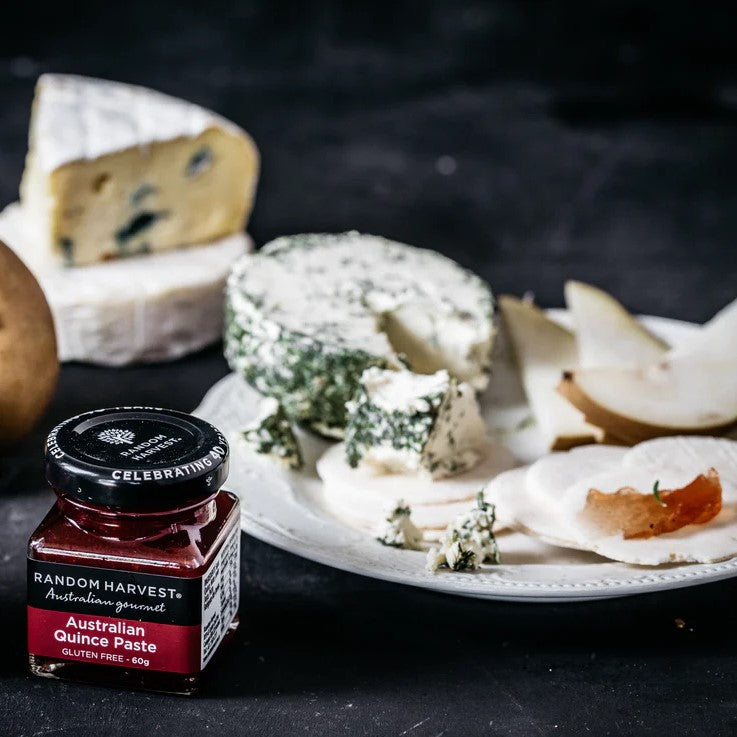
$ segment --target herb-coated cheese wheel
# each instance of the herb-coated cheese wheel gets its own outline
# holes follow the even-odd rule
[[[58,375],[58,363],[53,320],[42,290],[31,273],[10,248],[0,241],[0,443],[6,444],[16,440],[28,433],[44,411],[54,392]]]
[[[264,246],[259,252],[241,257],[234,266],[227,285],[225,348],[230,365],[261,393],[277,398],[291,419],[330,437],[342,437],[347,418],[346,404],[354,395],[363,370],[372,366],[397,368],[406,363],[417,373],[433,373],[442,369],[480,391],[487,386],[494,334],[492,293],[484,281],[441,254],[370,235],[351,232],[339,234],[304,234],[282,237]]]

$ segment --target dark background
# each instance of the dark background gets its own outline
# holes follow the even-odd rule
[[[263,154],[263,173],[250,230],[258,243],[294,231],[359,229],[442,251],[482,274],[498,292],[534,291],[543,306],[561,305],[564,278],[583,278],[610,289],[635,311],[702,321],[737,295],[737,88],[734,10],[730,3],[526,2],[306,3],[204,2],[66,3],[5,7],[0,29],[0,204],[17,198],[34,80],[43,71],[75,72],[143,84],[204,104],[250,130]],[[42,437],[55,422],[75,412],[116,403],[154,403],[191,411],[209,386],[228,371],[217,348],[171,365],[115,370],[65,366],[56,400],[33,436],[0,459],[0,735],[385,734],[389,735],[722,734],[737,734],[735,585],[731,582],[617,601],[577,605],[520,605],[453,599],[343,574],[244,538],[243,607],[246,622],[216,667],[204,695],[196,701],[33,680],[24,670],[24,543],[52,500],[40,467]]]

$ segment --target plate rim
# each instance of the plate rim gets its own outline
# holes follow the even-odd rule
[[[709,564],[676,564],[671,568],[665,569],[647,566],[630,566],[634,572],[641,569],[644,573],[631,579],[613,580],[608,584],[605,579],[566,584],[562,583],[556,584],[537,582],[506,581],[502,578],[495,580],[487,593],[480,590],[466,591],[459,587],[437,585],[445,576],[455,576],[451,581],[458,582],[457,574],[450,572],[440,572],[427,575],[435,577],[426,579],[421,578],[411,579],[387,569],[363,568],[341,559],[330,560],[328,554],[312,549],[311,544],[298,551],[289,545],[288,538],[260,525],[255,517],[244,511],[241,515],[242,530],[263,542],[285,551],[329,567],[370,578],[432,591],[439,593],[482,599],[536,603],[560,603],[615,598],[689,587],[730,578],[737,575],[737,558]],[[496,570],[506,570],[503,564],[495,567],[485,566],[482,570],[486,573],[492,573]],[[492,589],[497,586],[509,589],[509,593]],[[473,578],[475,573],[464,573],[464,580]],[[679,571],[677,575],[666,575],[664,571]],[[399,554],[418,551],[393,551]],[[569,593],[579,590],[579,594]],[[652,571],[649,576],[645,571]],[[549,592],[543,595],[539,592]]]

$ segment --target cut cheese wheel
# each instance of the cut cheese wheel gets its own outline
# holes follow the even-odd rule
[[[251,248],[251,241],[245,233],[230,236],[214,244],[161,254],[137,257],[85,267],[65,267],[57,264],[45,249],[37,244],[29,232],[25,212],[17,203],[0,212],[0,236],[23,260],[41,285],[54,317],[60,360],[112,365],[169,360],[200,349],[221,339],[223,325],[222,306],[224,285],[232,262]]]
[[[317,463],[317,470],[324,484],[324,499],[327,509],[343,519],[350,516],[364,528],[373,528],[380,522],[386,510],[401,499],[411,506],[413,523],[422,528],[441,528],[450,523],[456,515],[469,509],[479,491],[484,488],[489,479],[516,465],[513,456],[501,446],[489,444],[482,460],[471,470],[453,477],[433,480],[425,475],[372,474],[365,468],[352,469],[345,461],[345,449],[342,443],[330,447]],[[499,516],[500,526],[505,521]]]
[[[494,333],[492,294],[485,282],[443,255],[370,235],[350,232],[339,234],[305,234],[282,237],[238,261],[228,281],[226,313],[226,355],[231,366],[261,393],[278,398],[290,418],[329,437],[342,437],[347,419],[346,404],[355,394],[362,371],[368,367],[400,368],[403,356],[419,374],[442,370],[480,390],[487,386]]]

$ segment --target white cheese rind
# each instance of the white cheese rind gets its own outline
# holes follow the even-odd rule
[[[335,235],[311,234],[280,238],[237,263],[228,282],[226,353],[232,367],[263,393],[277,396],[291,417],[323,433],[340,438],[346,421],[345,403],[353,396],[362,371],[371,366],[399,368],[399,353],[405,353],[414,370],[428,374],[443,368],[480,390],[487,384],[493,335],[493,302],[490,290],[482,280],[440,254],[371,236],[353,232]]]
[[[39,166],[42,171],[49,173],[69,162],[95,158],[129,148],[180,137],[196,137],[210,127],[221,127],[235,134],[245,134],[240,128],[226,119],[197,105],[144,87],[75,75],[43,74],[37,84],[39,92],[34,111],[34,123],[31,133]]]
[[[225,281],[233,261],[253,247],[250,238],[244,234],[229,236],[214,244],[161,254],[132,258],[104,264],[70,268],[58,265],[45,248],[38,245],[21,207],[16,202],[0,213],[0,237],[27,265],[41,285],[54,317],[60,361],[77,361],[116,366],[137,362],[154,362],[174,359],[198,350],[219,340],[222,334],[222,304]]]

